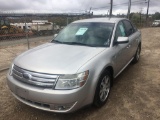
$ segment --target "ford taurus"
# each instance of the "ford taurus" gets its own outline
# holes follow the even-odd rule
[[[137,63],[140,57],[141,45],[141,33],[128,19],[122,18],[91,18],[93,19],[88,19],[76,21],[70,24],[61,31],[51,42],[37,47],[29,50],[16,57],[11,66],[9,72],[7,76],[7,82],[10,89],[14,97],[20,101],[30,106],[40,109],[48,111],[64,113],[72,112],[90,104],[100,107],[104,105],[108,99],[111,87],[113,84],[113,80],[131,63]]]

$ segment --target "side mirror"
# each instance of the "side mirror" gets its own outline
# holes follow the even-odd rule
[[[118,37],[117,42],[115,43],[120,44],[128,43],[129,41],[128,37]]]
[[[55,38],[58,34],[54,34],[53,38],[54,37]]]

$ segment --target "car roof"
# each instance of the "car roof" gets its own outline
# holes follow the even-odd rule
[[[121,20],[127,19],[125,18],[110,18],[104,17],[106,18],[96,18],[84,19],[73,22],[74,23],[87,22],[100,22],[113,23],[117,23]]]

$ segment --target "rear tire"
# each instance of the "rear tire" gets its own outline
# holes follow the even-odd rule
[[[138,62],[140,58],[141,47],[140,43],[137,49],[136,53],[132,62],[134,64]]]
[[[111,75],[109,71],[108,70],[104,72],[101,76],[98,82],[95,94],[94,101],[94,106],[99,107],[103,106],[106,102],[109,96],[111,85]]]

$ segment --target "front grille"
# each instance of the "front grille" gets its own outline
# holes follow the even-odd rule
[[[57,78],[58,78],[58,75],[54,75],[41,73],[34,72],[26,70],[23,69],[15,65],[14,64],[12,71],[12,75],[16,80],[27,83],[28,84],[36,86],[41,87],[53,88],[55,86]]]

